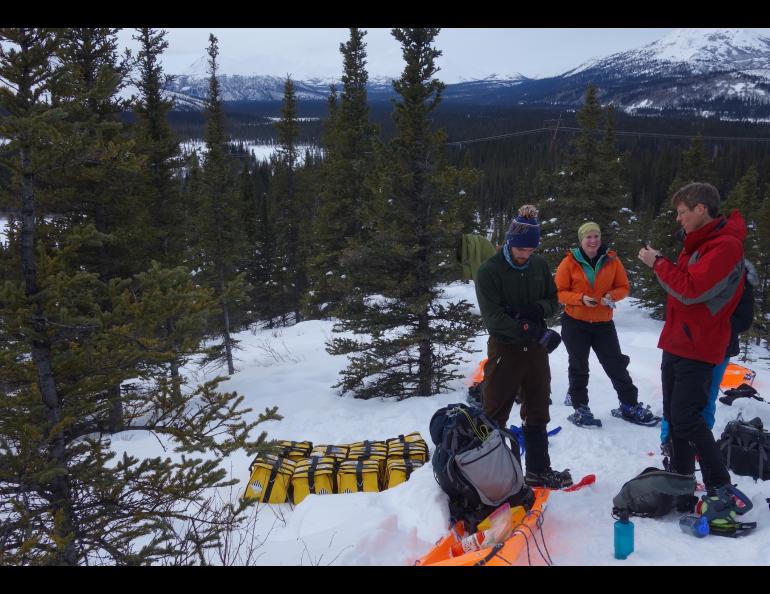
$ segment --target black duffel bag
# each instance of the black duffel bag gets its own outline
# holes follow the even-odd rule
[[[721,436],[717,443],[727,467],[736,474],[764,480],[770,479],[770,433],[763,429],[763,422],[758,416],[749,421],[744,421],[740,413],[735,420],[728,422]]]

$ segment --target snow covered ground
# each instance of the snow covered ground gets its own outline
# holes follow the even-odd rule
[[[601,429],[579,429],[565,419],[572,409],[562,404],[567,388],[567,354],[562,344],[551,356],[553,403],[549,430],[560,425],[563,430],[551,438],[550,453],[554,468],[570,468],[575,481],[587,473],[596,473],[597,483],[574,493],[555,492],[550,496],[543,529],[554,565],[770,565],[770,512],[764,498],[770,496],[770,486],[733,474],[733,481],[753,499],[754,509],[742,519],[759,523],[758,529],[746,537],[734,539],[712,536],[699,540],[680,531],[676,511],[661,519],[635,518],[635,552],[624,562],[613,558],[612,499],[623,484],[648,466],[663,467],[659,450],[659,428],[636,426],[610,416],[610,409],[617,406],[617,399],[597,360],[591,354],[590,406],[604,425]],[[277,404],[284,420],[260,424],[274,439],[309,440],[316,444],[342,444],[366,439],[381,440],[418,430],[433,449],[428,428],[433,412],[450,403],[466,401],[467,383],[458,380],[452,393],[398,402],[392,399],[367,401],[338,396],[332,388],[345,364],[345,357],[327,355],[324,344],[332,334],[332,322],[308,321],[288,328],[241,333],[236,374],[220,387],[242,393],[255,413]],[[309,496],[297,506],[260,504],[256,525],[258,541],[265,541],[258,551],[257,565],[410,565],[446,533],[448,519],[446,497],[436,484],[430,463],[415,471],[409,481],[385,492]],[[661,352],[655,347],[663,323],[651,319],[631,298],[618,303],[615,319],[623,351],[632,358],[629,370],[640,391],[640,399],[662,415],[662,401],[659,369]],[[747,419],[759,416],[770,426],[770,406],[754,400],[740,399],[731,407],[717,403],[716,436],[740,410]],[[114,449],[141,455],[159,455],[158,443],[154,437],[136,434],[114,441]],[[224,462],[240,482],[238,493],[245,488],[250,460],[242,454]],[[447,297],[477,303],[472,284],[454,283],[447,288]],[[753,386],[765,395],[770,376],[765,360],[749,364],[758,374]],[[461,370],[469,378],[485,353],[475,354]],[[476,348],[485,349],[486,334],[476,338]],[[520,425],[518,405],[508,421]],[[532,545],[533,564],[542,564]]]

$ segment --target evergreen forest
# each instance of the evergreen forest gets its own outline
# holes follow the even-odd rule
[[[336,332],[325,348],[349,360],[334,389],[356,398],[423,398],[445,391],[458,376],[458,363],[468,360],[471,339],[485,331],[469,303],[444,301],[442,287],[462,278],[456,251],[461,234],[483,234],[498,245],[519,206],[531,202],[540,210],[543,236],[541,250],[554,270],[585,220],[596,220],[628,269],[634,295],[659,318],[665,298],[651,274],[635,257],[643,241],[674,257],[678,251],[670,196],[689,181],[707,181],[718,187],[726,209],[738,208],[747,222],[746,253],[759,272],[755,324],[743,341],[770,348],[766,319],[770,308],[770,135],[765,124],[679,117],[675,113],[633,118],[598,102],[595,87],[586,88],[584,105],[577,111],[523,107],[468,107],[442,101],[439,28],[400,28],[391,32],[402,48],[403,67],[393,103],[368,102],[366,31],[354,28],[340,48],[340,86],[330,88],[327,103],[301,103],[289,77],[280,104],[223,103],[218,82],[221,50],[214,34],[207,45],[209,89],[204,112],[178,112],[162,92],[166,77],[160,59],[169,46],[163,29],[141,28],[133,33],[141,48],[135,55],[120,50],[116,28],[0,28],[0,216],[9,222],[0,253],[0,564],[208,564],[253,512],[250,501],[231,502],[211,494],[233,485],[221,463],[199,455],[215,451],[219,460],[239,448],[253,455],[273,447],[259,423],[280,419],[279,406],[252,412],[238,393],[220,390],[220,382],[237,372],[238,333],[251,328],[277,328],[312,319],[334,319]],[[161,435],[175,444],[166,457],[116,459],[111,440],[130,430]],[[220,377],[200,384],[185,369],[214,365]],[[248,141],[275,145],[271,158],[257,159],[243,147]],[[200,140],[201,151],[184,152],[182,142]],[[138,91],[129,101],[120,92],[131,83]]]

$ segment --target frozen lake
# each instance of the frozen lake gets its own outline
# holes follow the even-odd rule
[[[265,160],[269,160],[276,151],[279,145],[274,144],[259,144],[245,140],[233,139],[228,143],[235,146],[242,144],[247,151],[258,161]],[[202,139],[189,139],[179,143],[183,152],[188,153],[195,151],[200,155],[204,154],[205,144]],[[318,146],[309,144],[298,144],[299,164],[301,165],[304,159],[305,153],[309,149],[311,152],[322,151]]]

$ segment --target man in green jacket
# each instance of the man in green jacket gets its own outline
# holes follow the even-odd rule
[[[533,254],[541,239],[537,208],[531,205],[523,205],[510,225],[505,244],[498,253],[480,265],[476,282],[476,292],[483,320],[489,333],[488,360],[485,365],[482,398],[484,412],[502,427],[506,427],[516,394],[520,386],[522,428],[525,442],[526,484],[556,489],[572,486],[572,479],[568,470],[562,472],[551,469],[546,426],[549,421],[550,370],[548,356],[560,343],[559,335],[545,326],[545,319],[558,311],[557,290],[547,262],[542,256]]]

